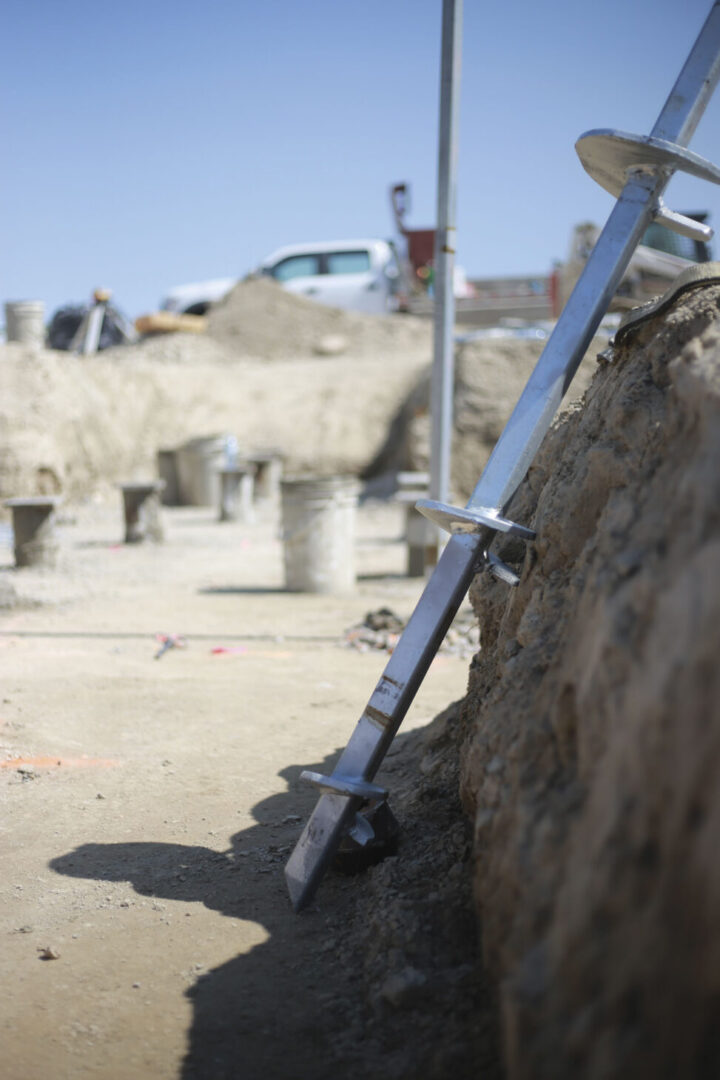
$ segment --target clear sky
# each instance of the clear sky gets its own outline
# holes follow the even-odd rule
[[[392,235],[388,187],[402,179],[412,184],[411,226],[431,226],[435,215],[441,0],[127,0],[109,5],[89,0],[4,0],[2,24],[2,267],[0,299],[44,299],[49,313],[63,303],[83,301],[97,285],[113,288],[116,302],[130,317],[155,308],[166,290],[178,284],[246,273],[277,246],[295,242]],[[578,134],[598,126],[648,134],[711,6],[709,0],[507,0],[503,3],[465,0],[458,194],[458,260],[471,276],[544,272],[565,255],[572,225],[585,219],[603,223],[613,202],[583,171],[573,149]],[[675,209],[709,209],[720,230],[720,188],[681,177],[671,182],[667,200]],[[691,149],[720,164],[720,90],[698,128]]]

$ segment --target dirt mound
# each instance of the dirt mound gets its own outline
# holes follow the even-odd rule
[[[516,540],[496,544],[500,557],[523,568],[520,586],[513,592],[483,574],[471,594],[481,623],[483,648],[473,668],[463,714],[473,733],[464,753],[462,796],[475,821],[476,889],[486,957],[501,985],[508,1069],[511,1078],[702,1077],[720,1074],[717,1007],[720,996],[720,876],[716,854],[720,840],[720,515],[720,327],[720,286],[698,290],[637,331],[597,373],[583,406],[551,432],[509,512],[538,531],[538,541],[524,552]]]
[[[221,301],[212,307],[208,316],[208,331],[210,336],[237,354],[270,360],[327,353],[372,354],[412,350],[428,353],[431,346],[432,323],[409,316],[376,316],[357,314],[326,306],[288,292],[267,277],[242,281]]]
[[[204,333],[199,334],[182,332],[159,334],[147,337],[130,347],[124,346],[105,350],[100,357],[106,361],[114,361],[120,364],[130,362],[134,363],[143,362],[155,364],[218,364],[235,362],[238,358],[234,352],[220,342]]]
[[[57,493],[73,498],[87,496],[100,484],[155,476],[157,449],[177,446],[192,437],[220,433],[235,434],[242,453],[274,448],[283,454],[288,471],[359,472],[378,449],[394,411],[429,360],[426,354],[396,353],[390,365],[385,357],[299,357],[291,360],[230,362],[221,344],[192,335],[172,335],[131,348],[108,350],[91,359],[54,351],[31,352],[20,346],[0,347],[4,391],[0,399],[0,496]]]
[[[461,344],[456,349],[453,411],[454,419],[451,465],[453,490],[457,498],[468,499],[544,347],[544,342],[508,339]],[[430,395],[430,372],[426,369],[392,419],[385,442],[365,471],[367,478],[398,470],[429,470],[431,426],[429,409]],[[607,344],[598,338],[588,351],[574,380],[565,408],[570,408],[585,391],[595,370],[597,352]]]
[[[359,472],[377,452],[392,416],[431,356],[431,323],[411,318],[362,316],[333,309],[287,293],[267,278],[242,282],[209,314],[210,334],[177,333],[148,338],[131,347],[108,349],[91,358],[50,350],[32,351],[20,345],[0,346],[0,363],[3,369],[3,395],[0,404],[0,496],[57,492],[73,497],[88,495],[98,484],[155,475],[157,449],[178,446],[188,438],[222,432],[234,434],[243,453],[277,448],[291,471]]]

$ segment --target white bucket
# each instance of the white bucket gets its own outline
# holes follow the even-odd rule
[[[308,476],[281,480],[282,520],[286,588],[291,591],[331,594],[354,591],[356,581],[354,552],[355,540],[355,512],[360,486],[355,478],[340,476],[327,478]]]
[[[18,342],[38,347],[43,347],[45,339],[44,314],[44,301],[15,301],[5,303],[6,341],[11,342]]]
[[[192,439],[177,450],[177,462],[180,498],[183,505],[206,506],[217,507],[220,495],[219,469],[223,466],[225,459],[227,436],[211,436]]]

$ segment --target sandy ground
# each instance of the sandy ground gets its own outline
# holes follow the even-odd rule
[[[385,655],[340,647],[343,631],[382,604],[408,616],[423,583],[405,578],[400,509],[390,505],[368,504],[359,514],[357,548],[358,592],[341,598],[286,594],[276,508],[266,508],[254,525],[215,523],[212,509],[165,509],[167,539],[163,545],[123,545],[120,500],[65,510],[61,563],[55,571],[14,570],[8,539],[0,552],[0,574],[22,601],[0,618],[0,779],[3,859],[0,1036],[3,1080],[99,1078],[316,1078],[357,1073],[339,1067],[368,1032],[359,1019],[351,1028],[328,1018],[358,992],[352,957],[343,947],[343,915],[364,881],[329,875],[315,904],[300,917],[291,913],[282,868],[316,796],[296,782],[301,768],[328,768],[328,758],[343,746],[385,663]],[[405,723],[420,727],[466,690],[468,660],[439,655]],[[159,632],[185,634],[188,645],[154,660]]]

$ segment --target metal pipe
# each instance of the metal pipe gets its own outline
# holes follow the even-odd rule
[[[431,383],[431,429],[430,496],[440,501],[449,499],[451,441],[453,422],[453,393],[454,371],[453,336],[455,308],[453,287],[456,243],[456,187],[463,0],[443,0],[437,195],[437,222],[434,255],[434,344]]]

